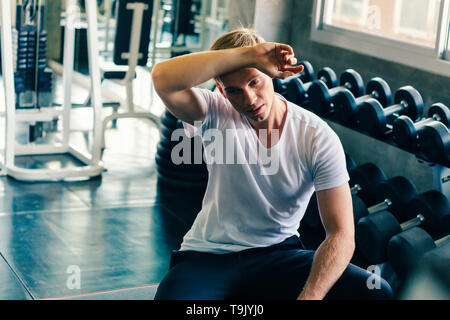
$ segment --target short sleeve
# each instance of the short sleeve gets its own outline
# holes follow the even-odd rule
[[[349,181],[349,177],[346,165],[345,154],[340,140],[336,133],[326,124],[317,129],[311,142],[311,163],[315,190],[318,191],[335,188]]]
[[[202,136],[206,130],[214,128],[218,128],[223,120],[225,115],[230,109],[229,102],[221,94],[217,92],[213,92],[207,89],[199,88],[195,88],[196,92],[205,102],[206,110],[206,114],[205,118],[203,122],[194,123],[194,125],[184,122],[182,122],[186,135],[190,138],[197,136]]]

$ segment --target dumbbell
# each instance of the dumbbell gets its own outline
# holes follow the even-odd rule
[[[286,85],[286,99],[298,105],[306,106],[305,104],[309,99],[307,92],[309,88],[313,82],[312,81],[306,83],[299,78],[295,78]],[[323,81],[328,88],[335,88],[338,84],[337,77],[334,71],[330,67],[325,67],[319,71],[317,75],[317,79]]]
[[[355,208],[361,212],[360,215],[366,214],[363,210],[367,208],[363,200],[359,196],[361,192],[363,199],[368,199],[368,202],[375,202],[374,194],[376,194],[377,190],[376,186],[386,179],[384,174],[381,169],[374,164],[368,163],[356,167],[355,169],[349,171],[352,196],[357,194],[359,197],[353,196],[351,198],[356,198],[362,203],[353,207],[355,212]],[[323,225],[319,216],[316,198],[314,194],[309,203],[305,213],[304,220],[310,227],[317,229]],[[354,217],[359,217],[359,215],[354,214]],[[391,198],[395,198],[392,195]]]
[[[348,90],[342,90],[335,95],[333,102],[336,114],[337,120],[342,124],[350,126],[356,126],[356,119],[355,115],[361,104],[370,98],[376,99],[384,108],[392,104],[392,92],[387,82],[383,79],[379,77],[375,77],[368,81],[366,88],[366,94],[355,98],[353,94]]]
[[[428,112],[428,118],[422,120],[414,123],[409,117],[405,116],[401,116],[396,119],[393,123],[393,139],[400,147],[408,149],[413,151],[417,150],[418,142],[417,138],[420,131],[427,125],[433,122],[439,122],[443,123],[447,127],[449,127],[450,121],[450,111],[448,107],[441,103],[434,103],[430,108]]]
[[[310,109],[319,116],[330,115],[333,113],[333,106],[332,101],[337,93],[347,89],[356,97],[362,96],[364,92],[364,83],[362,78],[359,73],[352,69],[347,69],[340,77],[340,86],[329,89],[323,81],[319,80],[314,80],[307,92],[310,100]]]
[[[287,84],[294,80],[295,79],[299,79],[303,82],[309,82],[313,80],[315,75],[314,70],[314,69],[311,63],[307,61],[301,61],[299,65],[301,65],[304,67],[303,71],[296,75],[285,79],[279,79],[277,78],[273,79],[274,91],[284,96],[286,95],[287,91]]]
[[[424,106],[423,100],[419,92],[411,86],[404,86],[396,91],[394,98],[394,104],[384,109],[378,100],[372,98],[363,102],[356,112],[356,120],[360,128],[368,133],[372,136],[381,137],[392,132],[392,122],[401,115],[406,115],[415,121],[417,121],[422,117]]]
[[[365,217],[361,218],[355,228],[355,240],[357,246],[366,260],[375,264],[380,263],[387,260],[387,247],[390,239],[395,235],[415,227],[420,226],[429,232],[438,236],[448,233],[450,221],[450,204],[447,198],[440,192],[433,190],[421,194],[417,196],[408,203],[406,211],[409,217],[396,215],[387,211],[381,211]]]
[[[387,180],[385,173],[378,166],[373,163],[366,163],[352,169],[349,173],[350,177],[351,194],[356,195],[363,200],[365,204],[374,204],[376,191],[378,185],[383,182]]]
[[[355,224],[362,218],[379,212],[384,210],[388,210],[395,213],[397,217],[404,215],[405,205],[417,195],[417,190],[410,180],[402,176],[397,176],[380,183],[373,192],[375,196],[374,199],[375,204],[369,207],[366,204],[358,195],[352,197],[354,218]]]
[[[425,253],[437,248],[445,246],[450,250],[450,235],[447,235],[435,241],[431,235],[423,229],[419,227],[414,227],[414,228],[404,231],[392,237],[389,242],[387,249],[387,256],[396,274],[399,279],[404,279],[411,273]]]
[[[423,158],[428,161],[435,163],[440,163],[450,167],[450,129],[440,122],[432,122],[427,125],[419,132],[418,137],[418,154]]]

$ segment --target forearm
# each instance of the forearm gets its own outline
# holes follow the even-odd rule
[[[334,235],[330,235],[319,247],[316,252],[309,277],[303,290],[299,297],[300,300],[307,299],[312,299],[316,300],[323,299],[328,292],[340,277],[348,265],[354,252],[354,239],[348,236],[341,234],[336,234]]]
[[[170,92],[176,92],[192,88],[213,78],[243,68],[252,66],[253,60],[252,49],[249,47],[231,49],[201,52],[177,57],[157,64],[154,68],[152,74],[154,84],[157,91]]]

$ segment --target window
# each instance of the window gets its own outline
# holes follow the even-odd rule
[[[397,37],[400,40],[413,42],[418,45],[422,45],[430,47],[434,47],[436,40],[439,16],[439,11],[441,0],[430,0],[426,1],[420,0],[395,0],[393,31],[393,35]]]
[[[369,1],[367,0],[337,0],[329,2],[325,23],[333,25],[339,25],[343,27],[363,27],[365,23],[365,18],[367,14],[368,7]]]
[[[416,67],[443,75],[450,76],[450,66],[449,41],[449,30],[450,0],[394,0],[390,1],[380,0],[316,0],[313,15],[314,19],[311,32],[312,40],[341,47],[388,60]]]

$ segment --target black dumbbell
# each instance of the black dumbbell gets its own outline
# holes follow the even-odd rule
[[[447,166],[450,166],[450,129],[440,122],[434,122],[427,125],[419,132],[418,137],[418,154],[423,158],[428,161],[435,163],[441,163]]]
[[[362,78],[359,73],[352,69],[349,69],[340,75],[340,86],[329,89],[322,80],[314,80],[307,92],[310,100],[310,109],[319,116],[330,115],[333,111],[333,106],[332,101],[337,93],[347,89],[356,97],[362,96],[364,92],[364,83]]]
[[[368,81],[366,88],[366,94],[357,98],[348,90],[343,90],[337,93],[333,100],[335,110],[337,119],[341,124],[352,126],[356,126],[356,113],[362,103],[371,98],[376,99],[384,108],[392,104],[392,92],[387,82],[383,79],[379,77],[375,77]]]
[[[389,242],[387,249],[387,256],[396,274],[399,279],[405,279],[414,269],[425,253],[442,246],[447,246],[450,251],[450,235],[447,235],[435,241],[431,235],[423,229],[419,227],[415,227],[413,228],[402,232],[392,237]]]
[[[383,182],[387,180],[385,173],[378,166],[373,163],[367,163],[359,166],[355,168],[349,172],[350,178],[351,194],[356,195],[364,201],[364,203],[370,205],[375,203],[375,196],[378,185]]]
[[[358,166],[354,169],[349,171],[351,191],[352,195],[362,193],[362,197],[370,201],[375,202],[373,196],[376,192],[375,186],[379,185],[380,182],[385,180],[385,176],[381,169],[374,164],[369,163]],[[314,194],[309,203],[305,213],[304,220],[307,225],[316,229],[320,228],[322,224],[318,211],[317,202],[316,198]],[[360,212],[367,209],[366,205],[361,198],[357,197],[358,200],[361,201],[362,205],[356,206],[352,209],[358,209]],[[364,211],[364,213],[360,213],[360,215],[366,214]],[[359,217],[358,215],[354,215],[355,217]],[[351,197],[355,199],[355,196]]]
[[[287,84],[291,81],[295,79],[299,79],[303,82],[309,82],[313,80],[315,75],[314,70],[314,69],[311,63],[307,61],[303,61],[298,65],[303,65],[304,68],[303,71],[296,75],[292,77],[290,77],[286,79],[276,79],[278,78],[273,79],[274,91],[284,96],[286,95],[287,91]]]
[[[430,108],[428,112],[428,118],[422,120],[414,123],[408,116],[401,116],[396,119],[393,123],[393,139],[400,147],[414,151],[418,150],[417,149],[418,143],[418,135],[421,130],[427,125],[433,122],[439,122],[443,123],[447,127],[449,127],[450,121],[450,111],[448,107],[441,103],[434,103]]]
[[[409,202],[405,211],[408,213],[408,217],[395,215],[387,211],[382,211],[360,219],[355,229],[355,238],[356,244],[366,260],[375,264],[380,263],[387,260],[387,247],[390,239],[395,235],[414,227],[420,226],[432,234],[440,236],[449,232],[450,212],[450,204],[447,198],[440,192],[433,190],[421,194],[417,196]]]
[[[356,114],[356,118],[360,129],[367,132],[372,136],[381,137],[392,132],[392,122],[401,115],[406,115],[415,121],[419,120],[423,114],[424,105],[423,100],[419,92],[411,86],[406,86],[397,90],[394,96],[394,105],[384,108],[377,99],[369,99],[362,103],[358,109]]]
[[[386,210],[393,212],[398,216],[402,216],[406,204],[414,198],[417,194],[417,190],[413,183],[408,179],[401,176],[397,176],[380,183],[374,190],[375,205],[368,207],[364,201],[358,196],[352,196],[354,217],[355,224],[362,218],[381,211]]]
[[[309,97],[307,92],[312,83],[312,78],[311,81],[306,83],[299,78],[295,78],[286,85],[286,99],[298,105],[305,106],[305,103],[309,101]],[[319,71],[317,75],[317,79],[323,81],[328,88],[335,88],[338,84],[337,77],[334,71],[330,67],[325,67]]]

